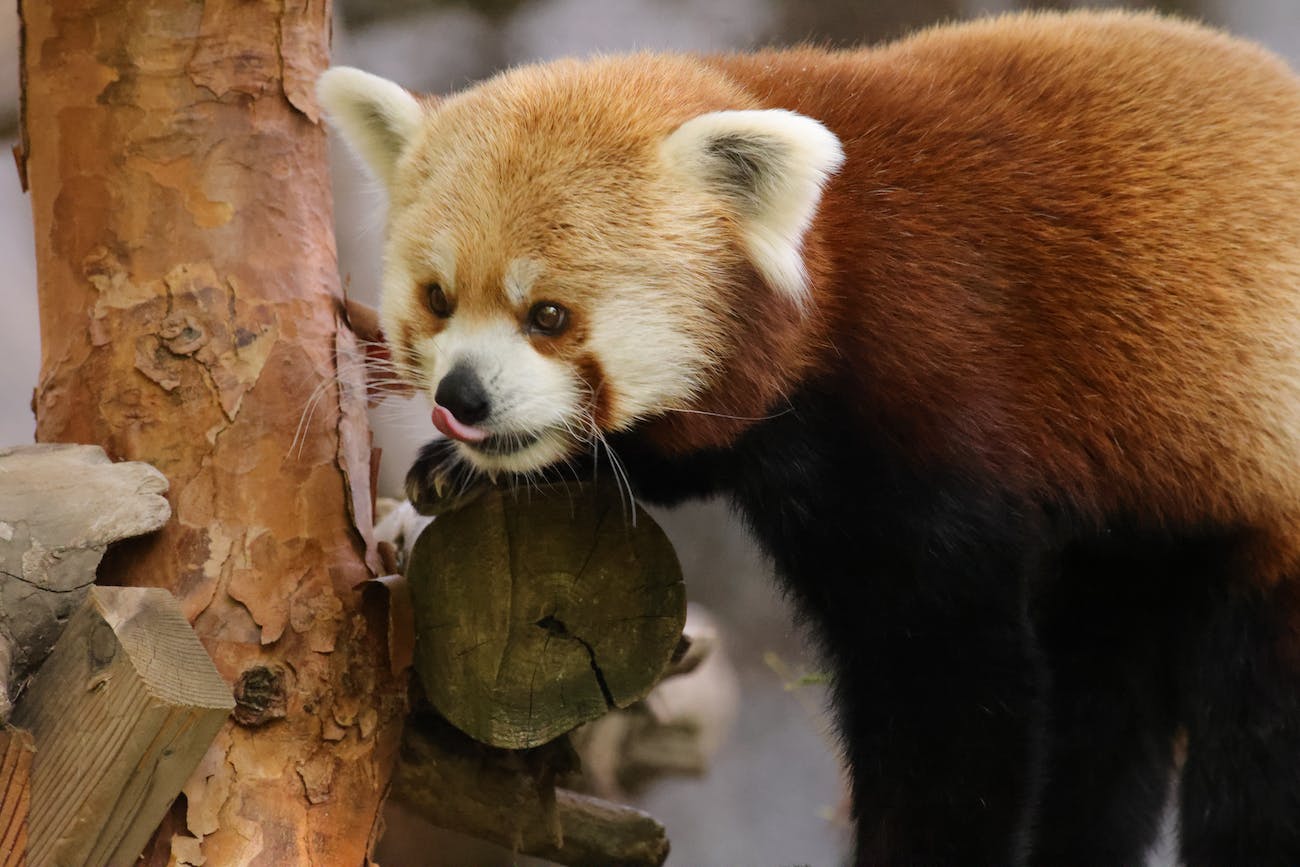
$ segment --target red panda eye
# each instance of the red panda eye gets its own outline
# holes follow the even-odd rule
[[[563,331],[567,324],[568,314],[565,308],[552,302],[538,302],[529,312],[529,323],[533,330],[548,335],[556,335]]]
[[[441,318],[448,318],[451,314],[451,305],[443,289],[440,284],[434,282],[426,285],[427,302],[430,309],[435,315]]]

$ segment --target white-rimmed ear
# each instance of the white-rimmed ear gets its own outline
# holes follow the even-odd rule
[[[423,112],[420,102],[404,88],[386,79],[350,67],[335,67],[324,72],[317,81],[317,96],[332,124],[375,176],[386,185],[391,185],[397,160],[418,129]]]
[[[729,198],[739,217],[753,264],[772,287],[802,306],[808,301],[807,277],[802,258],[802,240],[816,211],[827,179],[843,164],[844,156],[840,140],[818,121],[785,109],[710,112],[689,120],[668,136],[663,145],[664,157],[706,187]]]

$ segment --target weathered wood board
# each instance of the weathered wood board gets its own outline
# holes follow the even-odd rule
[[[169,592],[158,588],[93,587],[14,711],[14,723],[32,733],[37,751],[32,765],[28,856],[31,864],[64,867],[129,867],[135,860],[233,708],[235,700]]]
[[[34,748],[30,734],[20,729],[0,730],[0,867],[23,867],[27,866],[28,818],[30,810],[30,773]]]

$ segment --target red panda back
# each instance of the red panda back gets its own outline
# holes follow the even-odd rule
[[[1157,521],[1300,515],[1300,160],[1300,82],[1279,60],[1248,43],[1167,19],[1118,13],[1098,16],[1020,16],[931,31],[872,51],[831,53],[810,49],[712,60],[767,104],[816,116],[842,139],[848,161],[830,185],[805,250],[838,357],[858,400],[908,439],[915,460],[972,466],[1024,491],[1064,490],[1085,510],[1143,509]]]

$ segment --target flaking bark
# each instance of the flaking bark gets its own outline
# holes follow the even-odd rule
[[[328,56],[329,3],[151,0],[106,3],[89,0],[24,1],[25,167],[31,190],[40,283],[42,367],[36,402],[39,441],[98,443],[115,459],[148,460],[168,477],[174,519],[156,536],[112,550],[101,566],[100,582],[161,586],[173,591],[228,684],[265,685],[263,671],[281,674],[282,701],[239,713],[245,724],[228,723],[186,787],[184,832],[149,847],[158,863],[358,865],[365,861],[395,750],[404,695],[385,657],[384,616],[362,611],[358,588],[378,567],[370,537],[369,442],[355,340],[342,323],[325,149],[310,86]]]

